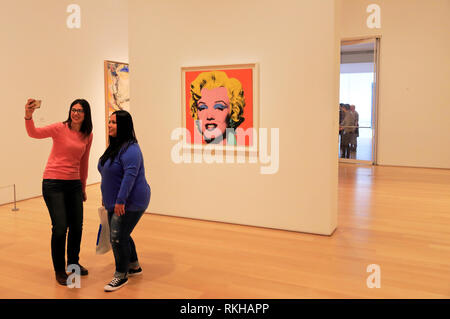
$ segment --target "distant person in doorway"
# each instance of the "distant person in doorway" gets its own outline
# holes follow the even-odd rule
[[[344,119],[345,113],[343,109],[344,107],[344,103],[340,103],[339,108],[339,145],[341,152],[340,157],[342,157],[343,142],[342,139],[343,131],[342,124]]]
[[[350,106],[349,104],[345,104],[343,109],[344,113],[344,119],[341,125],[340,130],[342,130],[341,156],[341,158],[350,158],[351,154],[350,153],[350,144],[351,144],[354,133],[354,126],[355,120],[354,115],[350,110]]]
[[[101,175],[101,183],[102,201],[108,213],[108,218],[110,229],[110,238],[115,260],[115,269],[114,278],[103,288],[107,292],[115,291],[128,283],[128,277],[143,274],[139,263],[135,244],[131,236],[133,230],[149,205],[151,193],[150,185],[146,181],[143,156],[135,135],[132,117],[127,111],[120,110],[113,112],[108,123],[109,137],[109,145],[99,160],[98,169]]]
[[[353,159],[356,159],[357,143],[357,139],[359,136],[359,115],[356,109],[355,105],[350,105],[350,112],[353,114],[354,118],[354,122],[353,127],[354,125],[354,131],[351,139],[350,146],[350,151],[351,155],[349,156]]]
[[[88,102],[83,99],[77,99],[71,103],[67,120],[49,125],[41,128],[36,128],[32,118],[35,110],[35,99],[28,99],[25,108],[25,124],[28,135],[33,138],[41,139],[52,137],[53,145],[43,176],[42,191],[45,202],[49,212],[52,224],[51,251],[53,265],[57,282],[62,285],[67,285],[67,279],[65,255],[67,230],[68,228],[67,245],[67,265],[79,265],[81,275],[88,275],[88,270],[79,263],[79,254],[82,235],[83,217],[83,201],[87,201],[86,190],[86,183],[88,172],[89,155],[93,137],[92,130],[91,110]]]

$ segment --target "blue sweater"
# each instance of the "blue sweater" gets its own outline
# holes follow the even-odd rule
[[[102,177],[101,188],[103,200],[106,210],[113,211],[116,204],[125,204],[125,211],[144,211],[148,206],[150,201],[151,191],[150,187],[146,180],[142,153],[138,144],[134,143],[129,146],[125,152],[120,151],[118,156],[113,160],[112,165],[110,158],[106,161],[104,167],[99,160],[98,169]]]

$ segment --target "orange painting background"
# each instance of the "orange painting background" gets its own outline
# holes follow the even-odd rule
[[[198,71],[185,71],[185,95],[184,99],[185,105],[185,112],[186,116],[185,121],[187,130],[190,132],[192,141],[186,141],[187,143],[192,144],[194,143],[194,128],[197,133],[199,131],[195,127],[194,120],[191,116],[190,111],[190,85],[200,73],[212,71],[222,71],[226,73],[229,78],[235,78],[240,81],[244,92],[245,104],[243,116],[245,120],[237,127],[245,130],[253,127],[253,87],[252,68],[245,68],[243,69],[214,69]],[[251,135],[250,138],[246,138],[245,145],[248,146],[253,144]]]

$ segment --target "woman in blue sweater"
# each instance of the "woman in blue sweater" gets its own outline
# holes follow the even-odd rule
[[[128,277],[141,274],[142,270],[139,264],[134,242],[130,235],[141,217],[149,205],[151,193],[150,187],[146,180],[143,157],[135,135],[132,118],[127,111],[120,110],[115,112],[111,115],[108,127],[109,131],[109,146],[99,160],[98,169],[102,178],[101,182],[102,200],[108,214],[112,249],[114,254],[116,269],[113,280],[104,287],[104,291],[113,291],[119,289],[128,282]]]

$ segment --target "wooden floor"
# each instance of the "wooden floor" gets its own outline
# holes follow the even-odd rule
[[[0,206],[0,298],[249,298],[450,298],[450,170],[361,166],[341,163],[339,171],[339,208],[338,229],[331,237],[147,214],[142,219],[135,230],[134,236],[144,273],[141,277],[130,278],[129,284],[120,290],[112,293],[105,293],[102,288],[112,277],[114,270],[113,256],[111,252],[104,255],[95,255],[95,243],[98,225],[97,208],[100,202],[99,185],[88,186],[81,254],[81,262],[91,273],[82,279],[80,289],[63,287],[55,282],[51,264],[50,247],[50,220],[42,197],[18,203],[19,212],[11,212],[12,205]],[[368,288],[366,282],[368,276],[367,267],[376,263],[381,269],[380,288]]]

